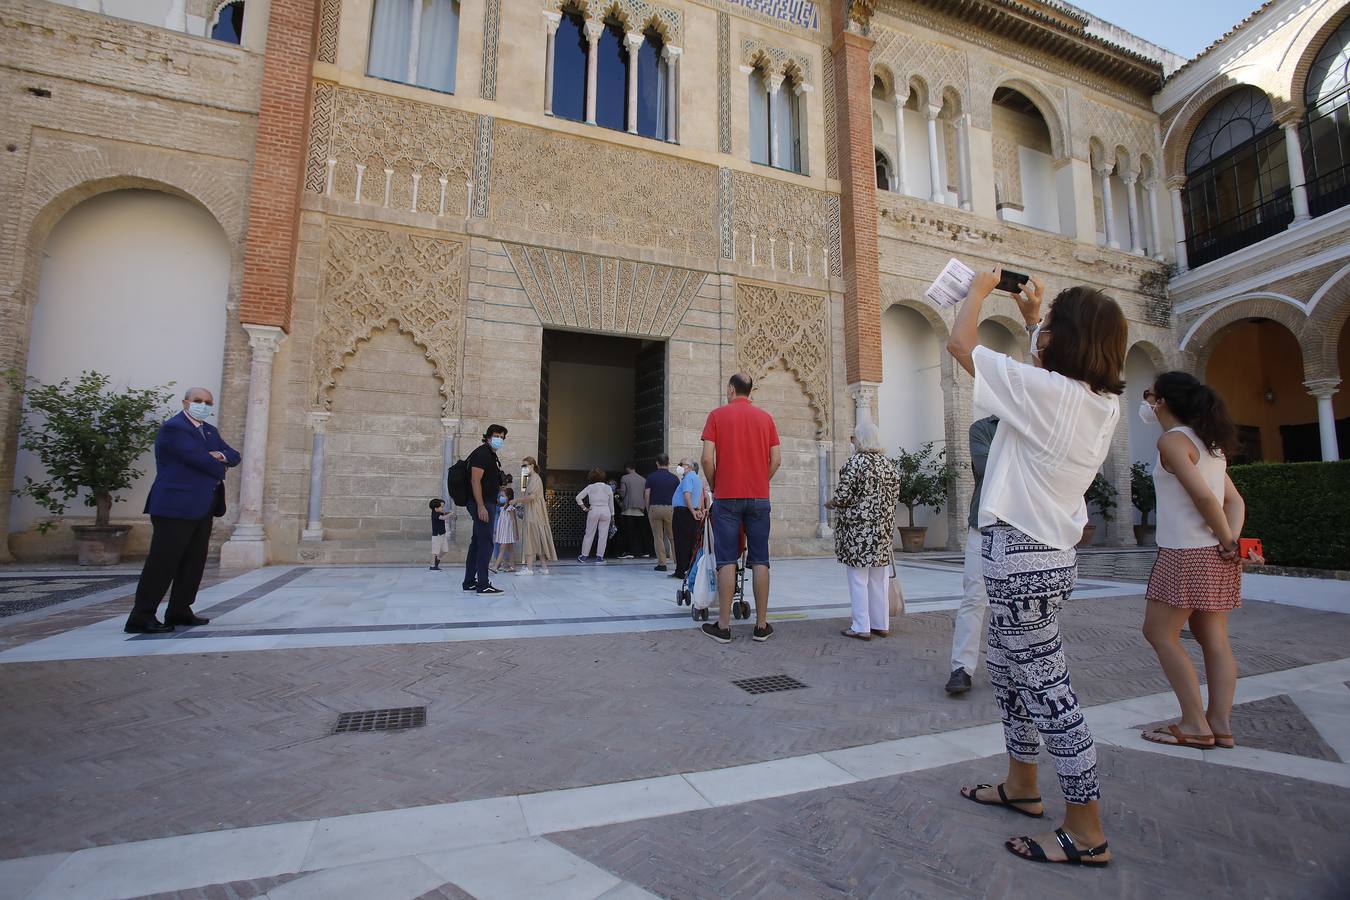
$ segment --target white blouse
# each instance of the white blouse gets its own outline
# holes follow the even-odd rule
[[[1094,393],[1084,382],[1016,361],[1005,355],[978,345],[973,354],[975,372],[974,403],[978,415],[998,415],[1000,422],[989,455],[977,519],[982,529],[1002,520],[1047,545],[1065,551],[1080,542],[1088,517],[1084,495],[1106,457],[1120,413],[1118,396]]]
[[[1185,549],[1212,547],[1220,543],[1176,475],[1167,471],[1162,465],[1159,457],[1155,462],[1153,472],[1156,494],[1157,519],[1156,542],[1160,548]],[[1226,459],[1222,453],[1213,455],[1189,426],[1177,426],[1167,433],[1182,432],[1193,442],[1200,454],[1195,465],[1203,481],[1222,507],[1225,489]]]

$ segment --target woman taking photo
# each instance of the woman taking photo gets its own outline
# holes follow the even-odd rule
[[[884,455],[877,426],[865,421],[855,429],[853,439],[856,450],[841,469],[835,493],[825,506],[839,511],[835,528],[836,557],[846,568],[852,611],[852,625],[841,633],[845,636],[861,640],[889,636],[888,592],[893,553],[895,508],[898,501],[900,479],[895,464]]]
[[[525,457],[522,466],[521,500],[526,514],[520,525],[523,546],[522,563],[516,574],[522,576],[532,576],[531,563],[536,564],[539,574],[549,575],[547,563],[557,559],[548,513],[546,494],[536,460],[532,457]]]
[[[586,510],[586,528],[578,562],[588,562],[587,551],[591,546],[594,537],[596,547],[594,561],[604,565],[604,557],[609,535],[609,530],[614,512],[615,504],[613,491],[606,481],[606,475],[603,470],[596,468],[589,472],[589,485],[575,496],[577,505]]]
[[[1111,858],[1099,816],[1100,793],[1095,746],[1070,682],[1056,618],[1075,585],[1077,570],[1075,549],[1088,518],[1083,495],[1106,457],[1117,421],[1127,340],[1127,323],[1118,305],[1098,290],[1075,286],[1058,294],[1042,322],[1043,286],[1033,278],[1014,296],[1031,337],[1032,366],[978,345],[977,330],[983,303],[1000,282],[1001,270],[978,274],[959,309],[947,350],[973,378],[976,415],[996,415],[1000,422],[988,458],[978,514],[990,615],[987,666],[1002,717],[1009,762],[1005,783],[961,789],[964,798],[982,805],[999,806],[1036,819],[1045,815],[1037,784],[1037,757],[1042,738],[1050,751],[1066,803],[1064,825],[1051,832],[1006,840],[1006,850],[1029,861],[1104,867]]]
[[[1147,587],[1143,633],[1154,649],[1181,707],[1180,721],[1141,735],[1152,742],[1203,749],[1235,747],[1230,721],[1238,671],[1228,636],[1228,615],[1241,603],[1241,565],[1237,542],[1245,517],[1245,504],[1226,472],[1226,454],[1236,446],[1236,430],[1220,397],[1209,387],[1182,371],[1162,374],[1144,395],[1138,412],[1144,422],[1163,427],[1153,474],[1157,499],[1157,556]],[[1186,624],[1203,651],[1209,698],[1208,710],[1203,704],[1197,674],[1179,635]]]

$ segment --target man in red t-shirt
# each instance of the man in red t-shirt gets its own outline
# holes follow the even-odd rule
[[[773,628],[766,622],[769,586],[770,480],[781,464],[780,440],[772,416],[749,402],[754,380],[739,372],[730,377],[727,388],[727,404],[710,412],[703,433],[702,465],[704,477],[713,490],[712,527],[718,579],[719,621],[702,625],[703,632],[720,643],[730,643],[731,606],[735,587],[735,565],[739,555],[741,531],[746,535],[747,566],[752,570],[756,617],[753,640],[763,642],[773,634]]]

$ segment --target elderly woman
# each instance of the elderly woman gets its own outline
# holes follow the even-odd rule
[[[523,461],[521,476],[521,502],[525,511],[525,516],[520,529],[523,546],[522,565],[516,571],[516,575],[529,576],[534,574],[530,567],[534,562],[539,573],[545,575],[549,574],[547,563],[558,559],[550,526],[545,488],[536,460],[532,457],[526,457]]]
[[[900,486],[900,478],[895,466],[884,454],[878,428],[866,421],[856,428],[853,437],[856,451],[841,469],[835,494],[825,506],[838,511],[835,533],[837,559],[846,567],[852,610],[852,625],[842,632],[843,636],[868,641],[874,636],[885,637],[889,634],[888,598],[894,534],[894,517]]]

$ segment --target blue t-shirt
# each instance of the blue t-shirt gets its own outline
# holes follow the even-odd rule
[[[686,473],[677,490],[673,499],[672,505],[677,508],[686,508],[685,493],[687,492],[691,495],[693,502],[693,509],[697,509],[701,504],[703,487],[701,477],[696,473],[691,471]]]
[[[645,486],[650,492],[650,505],[672,505],[672,498],[679,483],[679,479],[667,469],[658,468],[645,479]]]

